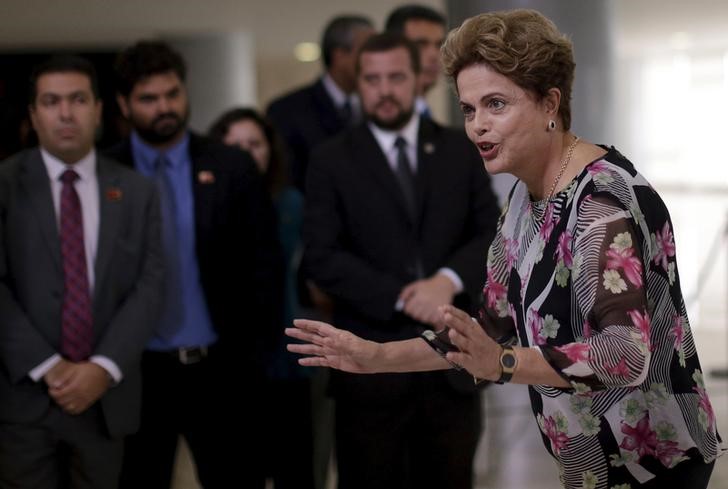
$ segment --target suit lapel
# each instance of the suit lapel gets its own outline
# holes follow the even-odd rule
[[[442,154],[436,132],[436,126],[429,119],[421,118],[418,134],[417,151],[417,160],[418,162],[416,183],[418,204],[417,225],[421,223],[426,210],[429,193],[433,184],[437,181],[438,159],[445,158]]]
[[[196,241],[198,248],[206,237],[206,231],[203,227],[213,222],[216,194],[222,191],[218,181],[222,176],[216,171],[217,165],[204,146],[207,142],[194,134],[190,134],[189,150],[192,166],[191,171],[195,227]]]
[[[131,197],[123,194],[119,174],[109,162],[99,155],[97,161],[97,176],[99,191],[99,231],[95,267],[95,290],[99,290],[103,285],[108,266],[112,258],[114,247],[118,234],[124,200]]]
[[[330,135],[337,134],[341,129],[345,127],[345,122],[342,120],[334,103],[327,91],[321,78],[312,87],[312,97],[315,105],[318,109],[320,123],[324,130]]]
[[[412,224],[404,196],[396,177],[393,172],[384,153],[371,132],[366,125],[361,125],[352,131],[351,142],[351,151],[359,165],[365,168],[375,179],[378,183],[377,187],[381,192],[381,198],[391,199],[402,216],[408,223]]]
[[[47,245],[54,262],[58,266],[58,271],[62,273],[62,265],[58,227],[48,174],[42,159],[39,148],[31,151],[26,161],[25,169],[20,179],[22,185],[25,189],[41,228]]]

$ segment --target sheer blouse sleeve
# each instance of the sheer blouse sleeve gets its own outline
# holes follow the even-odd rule
[[[573,244],[574,256],[581,264],[577,275],[572,272],[572,297],[582,318],[584,335],[574,342],[558,346],[545,344],[540,347],[545,359],[577,390],[599,390],[612,387],[627,387],[640,385],[646,377],[651,354],[650,333],[650,318],[645,287],[645,267],[642,253],[643,237],[628,211],[619,206],[611,196],[595,195],[586,197],[580,204]]]

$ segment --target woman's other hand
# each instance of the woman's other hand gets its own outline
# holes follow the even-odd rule
[[[285,328],[286,335],[304,342],[303,344],[291,343],[286,346],[289,351],[305,355],[306,357],[299,359],[299,364],[306,366],[328,367],[353,373],[377,373],[377,358],[381,348],[381,344],[363,339],[348,331],[342,330],[324,322],[301,319],[296,319],[294,323],[295,328]]]
[[[449,305],[442,307],[443,323],[450,328],[449,333],[450,340],[461,352],[451,352],[447,354],[448,360],[460,365],[476,378],[494,381],[498,380],[500,376],[500,364],[499,359],[501,348],[495,341],[486,334],[481,325],[465,312],[455,307]]]

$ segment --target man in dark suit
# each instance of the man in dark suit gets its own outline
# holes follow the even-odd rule
[[[360,118],[360,105],[355,93],[356,87],[355,62],[358,48],[374,31],[371,21],[365,17],[348,15],[337,17],[331,20],[324,31],[321,45],[325,70],[324,75],[313,84],[296,90],[273,101],[267,111],[267,115],[278,131],[289,149],[293,182],[301,191],[305,191],[305,179],[311,150],[317,145],[337,134],[348,125]]]
[[[133,129],[129,138],[107,153],[155,179],[160,189],[164,241],[169,281],[162,321],[148,344],[142,360],[143,384],[142,418],[139,433],[128,438],[122,475],[122,487],[169,488],[178,438],[184,436],[194,458],[200,483],[207,489],[230,487],[231,481],[242,487],[263,487],[262,465],[251,452],[229,448],[243,445],[256,446],[258,438],[255,396],[263,376],[261,361],[264,340],[274,337],[274,328],[280,328],[283,270],[274,211],[253,161],[247,153],[191,133],[187,128],[189,109],[185,81],[186,68],[182,57],[165,43],[141,41],[125,50],[117,61],[118,103]],[[248,393],[253,395],[242,403],[237,400]]]
[[[305,266],[312,279],[335,300],[334,323],[372,341],[391,341],[416,337],[426,328],[434,328],[439,321],[438,306],[452,302],[472,310],[485,277],[486,251],[495,231],[498,209],[486,175],[476,151],[461,132],[447,129],[418,116],[413,110],[419,64],[415,46],[399,35],[385,34],[370,37],[359,52],[358,87],[367,123],[346,131],[314,151],[309,171],[304,226]],[[356,376],[333,370],[331,388],[337,402],[336,421],[336,446],[340,488],[467,488],[472,486],[472,463],[480,432],[480,402],[471,377],[468,388],[458,388],[445,372]]]
[[[447,23],[445,17],[440,13],[429,7],[415,4],[401,5],[391,12],[385,23],[385,31],[403,35],[417,46],[420,58],[420,67],[421,71],[418,77],[418,95],[415,101],[415,108],[418,113],[426,117],[431,117],[430,111],[426,98],[427,94],[435,85],[440,77],[442,71],[440,57],[440,48],[445,39]]]
[[[78,57],[55,57],[38,66],[31,77],[30,116],[41,147],[23,152],[0,164],[0,487],[26,487],[117,488],[125,436],[138,428],[141,395],[140,356],[158,318],[162,299],[163,272],[159,202],[152,182],[105,158],[97,157],[93,144],[101,113],[95,72],[90,62]]]

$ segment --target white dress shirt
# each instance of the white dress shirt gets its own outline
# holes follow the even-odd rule
[[[100,216],[99,187],[96,169],[96,153],[94,149],[77,162],[71,165],[65,163],[41,148],[41,155],[48,175],[56,218],[56,222],[60,230],[60,203],[63,184],[60,179],[63,173],[68,169],[74,170],[80,177],[73,183],[81,204],[85,254],[90,294],[93,299],[95,280],[95,264],[97,251]],[[121,371],[115,363],[107,357],[95,355],[88,359],[105,369],[117,384],[122,378]],[[29,372],[30,377],[35,381],[39,381],[47,372],[61,360],[60,354],[55,354]]]
[[[417,146],[420,121],[420,117],[418,113],[414,113],[411,119],[403,128],[398,131],[393,131],[381,128],[372,122],[368,122],[368,126],[386,158],[389,165],[393,172],[396,172],[398,149],[394,143],[400,135],[407,143],[406,150],[413,174],[416,174],[418,167]],[[462,280],[456,272],[448,267],[438,269],[437,273],[445,275],[453,284],[456,290],[456,294],[461,292],[465,289]],[[400,311],[404,308],[404,301],[398,300],[395,306],[395,310]]]

